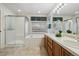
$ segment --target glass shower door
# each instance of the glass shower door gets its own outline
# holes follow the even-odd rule
[[[5,24],[6,28],[6,34],[5,32],[6,36],[6,42],[4,43],[9,44],[15,44],[16,39],[15,28],[15,17],[12,17],[6,16]]]
[[[6,16],[5,24],[5,28],[6,28],[5,32],[6,36],[5,34],[6,38],[6,42],[4,43],[9,44],[24,44],[24,25],[25,17],[21,17],[11,16]]]

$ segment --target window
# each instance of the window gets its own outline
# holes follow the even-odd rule
[[[31,17],[31,21],[47,21],[47,18],[45,17]]]
[[[53,21],[57,21],[58,20],[63,21],[63,17],[53,17]]]

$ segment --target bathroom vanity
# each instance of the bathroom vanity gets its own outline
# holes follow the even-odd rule
[[[56,35],[52,34],[45,33],[44,36],[44,45],[47,51],[49,56],[78,56],[79,54],[79,44],[78,46],[79,43],[77,42],[73,39],[68,37],[56,37],[54,36]]]

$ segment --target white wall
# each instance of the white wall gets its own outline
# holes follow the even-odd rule
[[[14,13],[9,10],[9,9],[4,6],[5,5],[0,4],[1,16],[1,32],[2,30],[1,34],[1,38],[0,42],[2,42],[0,44],[1,48],[4,48],[5,44],[5,33],[4,35],[5,31],[4,33],[5,25],[5,15],[14,15]]]
[[[29,33],[29,23],[28,19],[26,19],[25,24],[25,35],[26,37]]]

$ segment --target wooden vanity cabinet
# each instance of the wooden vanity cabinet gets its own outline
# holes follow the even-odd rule
[[[52,42],[51,38],[48,37],[47,42],[48,46],[52,51]]]
[[[73,54],[72,54],[66,50],[67,49],[62,48],[62,56],[73,56]]]
[[[44,38],[44,46],[46,49],[49,56],[52,56],[52,40],[48,37],[45,35]]]
[[[52,49],[54,57],[55,56],[61,56],[61,46],[59,45],[55,42],[53,42],[52,47],[53,45],[53,49]]]
[[[52,56],[52,42],[51,38],[48,37],[47,42],[48,47],[47,50],[49,56]]]
[[[52,41],[54,40],[49,37],[45,35],[44,40],[44,45],[47,51],[49,56],[73,56],[73,54],[72,54],[65,49],[57,43],[54,41]]]
[[[49,56],[52,56],[52,50],[48,47],[47,51]]]

